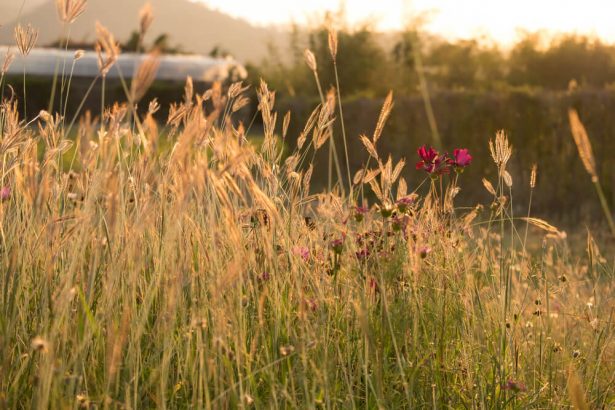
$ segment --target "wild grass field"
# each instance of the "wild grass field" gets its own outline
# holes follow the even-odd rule
[[[401,177],[406,161],[395,162],[378,154],[385,123],[394,107],[393,94],[388,94],[372,135],[336,135],[331,125],[343,120],[339,92],[324,94],[298,137],[297,149],[286,153],[284,145],[292,114],[276,113],[275,93],[263,82],[256,86],[264,136],[259,144],[250,143],[251,130],[233,121],[233,114],[248,102],[247,86],[217,83],[204,93],[195,92],[191,78],[186,81],[184,100],[171,107],[167,123],[155,121],[156,101],[138,101],[150,83],[156,60],[148,60],[126,89],[129,105],[102,100],[100,113],[84,113],[73,121],[61,111],[30,113],[17,99],[18,92],[5,86],[0,111],[0,156],[2,163],[0,219],[0,408],[550,408],[606,409],[615,407],[614,265],[590,231],[584,243],[569,243],[566,233],[532,214],[531,199],[523,214],[514,214],[515,187],[525,183],[537,197],[535,166],[528,180],[513,180],[506,166],[516,150],[504,131],[494,134],[488,148],[497,178],[478,180],[466,179],[463,170],[472,166],[473,147],[420,147],[408,156],[413,178]],[[583,164],[601,193],[590,141],[578,116],[571,111],[570,119]],[[99,26],[100,84],[120,53],[112,34]],[[329,152],[330,189],[318,194],[309,189],[317,150]],[[370,157],[361,171],[351,175],[344,149],[350,138],[361,140]],[[467,185],[482,185],[493,199],[468,209],[455,204]],[[34,29],[25,29],[17,35],[18,50],[26,55],[37,37]],[[82,1],[61,0],[66,24],[78,16]],[[69,95],[70,75],[58,78],[59,102]],[[331,59],[336,59],[337,43],[333,31],[330,36]],[[314,55],[306,51],[307,64],[317,73]],[[149,107],[143,115],[134,106]]]

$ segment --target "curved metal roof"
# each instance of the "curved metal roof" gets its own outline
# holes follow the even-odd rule
[[[243,79],[247,74],[244,67],[231,58],[226,59],[195,55],[161,55],[159,68],[156,76],[156,80],[183,81],[190,75],[195,81],[202,81],[206,82]],[[28,75],[53,76],[56,70],[62,71],[62,67],[65,66],[65,72],[70,72],[73,62],[75,63],[73,75],[77,77],[95,77],[99,74],[97,55],[94,51],[85,51],[82,57],[75,61],[75,52],[71,50],[67,51],[59,49],[47,48],[36,48],[25,58],[20,55],[16,47],[11,47],[10,52],[14,54],[15,58],[7,73],[20,76],[23,72],[24,59]],[[119,78],[119,69],[124,78],[131,78],[141,62],[147,58],[147,54],[122,53],[108,74],[108,78]],[[0,50],[0,69],[4,61],[8,48],[3,46]]]

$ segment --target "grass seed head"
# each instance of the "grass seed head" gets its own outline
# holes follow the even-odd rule
[[[36,42],[38,38],[39,32],[35,29],[29,24],[24,28],[20,23],[15,27],[14,34],[17,46],[20,52],[24,56],[29,55]]]

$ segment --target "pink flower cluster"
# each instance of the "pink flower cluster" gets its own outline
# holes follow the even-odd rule
[[[472,160],[472,157],[469,153],[468,149],[464,149],[460,148],[454,149],[452,156],[447,153],[441,154],[432,147],[421,146],[417,151],[417,152],[421,160],[416,164],[416,170],[423,170],[433,177],[435,177],[450,173],[452,167],[452,169],[459,173],[463,172],[464,168],[471,164]]]

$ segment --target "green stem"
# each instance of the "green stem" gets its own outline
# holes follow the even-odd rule
[[[608,203],[601,186],[597,177],[593,177],[592,181],[598,194],[601,205],[606,218],[610,228],[612,234],[615,238],[615,224],[613,220],[612,215]]]
[[[333,157],[337,172],[340,185],[342,192],[344,192],[344,187],[339,159],[337,155],[336,148],[333,138],[333,133],[331,129],[331,134],[329,139],[329,143],[330,157]],[[314,71],[315,82],[316,82],[323,110],[326,104],[325,98],[322,89],[317,71]],[[329,191],[331,191],[332,182],[330,177],[328,184]],[[333,174],[331,170],[329,170],[329,174]]]
[[[340,86],[337,66],[335,58],[334,61],[334,68],[336,83],[336,87],[338,103],[340,114],[340,120],[342,132],[346,162],[347,174],[350,198],[353,198],[353,188],[352,179],[350,171],[348,150],[347,143],[347,138],[345,128],[341,97]]]
[[[438,129],[437,124],[433,110],[426,78],[424,74],[424,69],[420,52],[418,38],[413,38],[412,45],[413,55],[415,63],[415,68],[419,81],[419,86],[424,104],[429,125],[431,130],[433,142],[437,149],[441,150],[442,146],[441,140]]]
[[[24,56],[23,71],[23,95],[24,115],[24,120],[27,121],[27,105],[26,82],[26,65],[25,60],[26,56]]]

